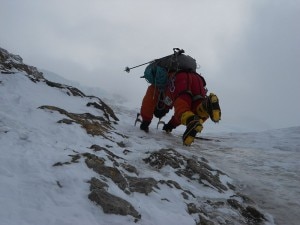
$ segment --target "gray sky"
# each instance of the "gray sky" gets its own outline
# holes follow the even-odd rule
[[[263,129],[299,126],[300,99],[300,0],[188,0],[184,1],[174,0],[90,0],[84,1],[80,0],[0,0],[0,46],[22,57],[25,63],[57,73],[68,79],[73,80],[85,85],[94,86],[125,96],[132,107],[139,107],[147,85],[146,81],[139,78],[143,73],[145,66],[134,70],[128,74],[123,70],[127,66],[134,66],[172,53],[172,48],[176,47],[183,48],[187,54],[195,58],[202,67],[197,71],[206,77],[208,90],[219,95],[223,116],[222,121],[232,125],[237,124]]]

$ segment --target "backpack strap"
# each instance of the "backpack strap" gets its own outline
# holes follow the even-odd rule
[[[205,99],[205,96],[203,96],[200,94],[192,96],[192,101],[196,101]],[[206,88],[206,82],[204,78],[201,74],[195,73],[196,74],[199,76],[203,83],[203,87]],[[199,85],[200,87],[200,82],[198,79]]]

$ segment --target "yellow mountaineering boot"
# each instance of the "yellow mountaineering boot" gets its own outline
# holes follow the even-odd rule
[[[183,144],[189,146],[192,144],[195,138],[197,133],[202,131],[203,127],[203,125],[202,127],[203,120],[201,120],[199,116],[193,114],[192,112],[188,111],[182,114],[181,120],[182,124],[186,125],[186,129],[183,135]]]
[[[219,99],[218,98],[214,93],[210,93],[210,94],[206,99],[206,103],[204,104],[204,108],[208,113],[210,117],[211,120],[216,123],[220,121],[218,120],[221,120],[221,111],[219,103]]]
[[[206,100],[205,100],[200,104],[198,105],[196,111],[200,118],[204,120],[208,119],[210,116],[206,110],[205,108],[206,102]]]

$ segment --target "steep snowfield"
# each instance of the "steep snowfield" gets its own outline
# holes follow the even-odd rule
[[[166,135],[155,129],[146,135],[133,125],[135,114],[129,111],[119,112],[120,122],[115,125],[116,130],[101,136],[87,135],[84,129],[78,124],[72,124],[56,123],[67,116],[54,110],[40,108],[45,105],[58,107],[73,113],[89,113],[95,115],[104,114],[101,110],[86,106],[90,99],[71,95],[66,90],[48,86],[45,82],[34,82],[22,73],[14,74],[1,74],[0,99],[1,104],[0,117],[0,144],[1,148],[0,167],[0,196],[1,204],[0,209],[1,225],[25,224],[136,224],[135,219],[130,216],[121,216],[103,213],[100,206],[96,205],[88,199],[91,177],[97,177],[96,173],[85,165],[81,156],[91,151],[90,146],[94,145],[103,146],[107,149],[113,148],[112,152],[117,158],[110,162],[106,159],[106,163],[113,165],[123,163],[120,157],[124,158],[125,162],[136,167],[140,177],[153,178],[158,181],[173,182],[168,186],[163,183],[154,191],[147,195],[135,192],[127,194],[118,187],[115,183],[108,180],[109,192],[130,202],[143,217],[136,223],[143,224],[193,224],[200,219],[196,216],[190,216],[187,210],[187,203],[192,201],[183,201],[181,196],[184,189],[194,197],[206,199],[225,200],[236,194],[231,190],[221,191],[208,182],[206,187],[197,182],[176,175],[173,168],[168,166],[164,167],[159,170],[150,168],[143,160],[151,153],[163,148],[177,149],[177,157],[195,157],[186,147],[182,147],[180,139],[173,135]],[[229,212],[216,212],[216,215],[222,214],[224,218],[239,217],[237,213],[229,207],[220,208]],[[228,176],[219,174],[221,181],[225,186],[232,181]],[[70,157],[75,156],[79,157],[74,164]],[[179,184],[181,189],[169,187],[175,184]],[[272,218],[266,214],[266,216],[271,224]]]
[[[67,95],[66,90],[51,87],[42,82],[34,83],[22,73],[1,74],[0,87],[0,225],[40,224],[47,225],[87,224],[91,225],[122,224],[141,224],[146,225],[155,224],[196,224],[200,217],[187,213],[187,202],[201,202],[202,210],[208,213],[215,213],[216,220],[221,224],[234,217],[240,217],[239,213],[229,207],[217,206],[237,193],[233,190],[221,191],[205,180],[203,184],[176,174],[171,166],[166,166],[160,169],[153,168],[143,160],[152,153],[162,149],[175,149],[181,157],[198,159],[203,163],[207,159],[214,175],[220,170],[228,174],[220,175],[220,180],[226,187],[228,183],[235,184],[260,204],[267,219],[266,224],[274,224],[271,213],[279,224],[296,224],[299,210],[299,190],[299,128],[294,128],[256,133],[236,134],[238,133],[204,134],[205,139],[199,139],[190,147],[183,147],[181,141],[182,127],[168,135],[156,129],[155,120],[148,135],[133,126],[137,111],[120,106],[112,106],[120,121],[114,125],[115,130],[108,132],[107,137],[88,135],[80,125],[75,123],[69,125],[56,122],[66,117],[56,111],[39,108],[45,105],[55,106],[74,113],[88,113],[103,117],[103,112],[95,108],[86,106],[90,99]],[[73,156],[78,156],[87,152],[92,153],[91,145],[103,146],[122,159],[106,160],[111,166],[125,162],[136,167],[140,177],[150,177],[160,181],[167,180],[180,184],[182,189],[170,188],[174,183],[167,185],[159,184],[159,188],[146,195],[138,192],[125,193],[111,179],[105,179],[85,165],[84,158],[80,158],[74,163],[70,163]],[[101,177],[109,184],[108,191],[130,202],[143,217],[137,221],[131,216],[124,216],[104,213],[101,207],[89,200],[90,186],[89,182],[92,177]],[[189,190],[197,199],[181,200],[182,190]],[[59,162],[68,162],[61,166],[52,166]],[[215,208],[205,202],[215,202]],[[96,152],[100,155],[104,157],[103,153]]]

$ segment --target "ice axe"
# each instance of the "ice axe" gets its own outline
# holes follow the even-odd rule
[[[143,123],[142,122],[142,121],[140,117],[140,113],[137,113],[136,119],[134,124],[136,127],[137,122]]]
[[[142,119],[140,117],[140,113],[137,113],[136,119],[134,125],[135,125],[135,127],[138,122],[142,123]],[[162,122],[160,117],[159,120],[157,124],[157,130],[160,124],[166,125],[164,124],[166,124],[163,120]]]
[[[173,55],[179,55],[185,52],[183,49],[175,48],[173,48],[174,53],[170,55],[157,59],[152,60],[148,62],[135,66],[131,67],[126,67],[124,71],[126,71],[128,74],[130,71],[130,70],[141,66],[155,62],[156,62],[163,59],[167,57],[169,57]]]
[[[161,124],[165,125],[166,124],[163,120],[162,122],[160,117],[159,120],[157,124],[157,130],[160,124]]]

